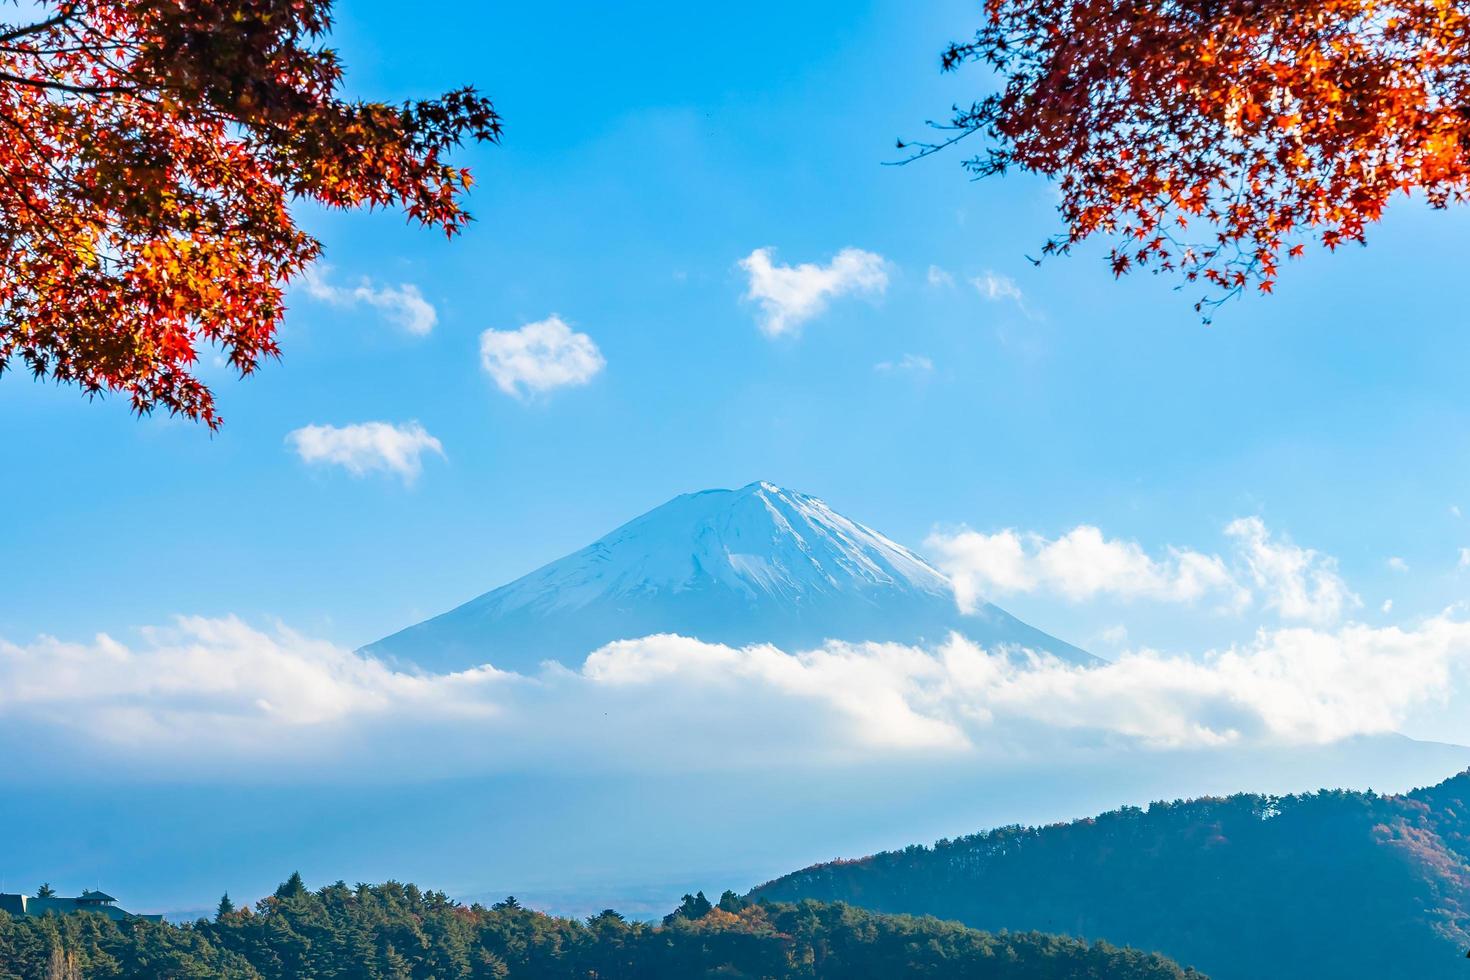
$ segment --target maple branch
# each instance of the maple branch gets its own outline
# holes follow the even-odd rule
[[[39,47],[23,45],[16,45],[0,42],[0,51],[11,54],[24,55],[36,58],[52,55],[99,52],[105,50],[128,50],[136,47],[122,42],[100,45],[83,43],[79,41],[75,46],[65,47]]]
[[[979,132],[978,128],[963,128],[951,125],[941,125],[930,121],[926,124],[937,130],[959,130],[956,135],[937,143],[898,141],[897,149],[914,148],[909,156],[901,160],[882,162],[883,166],[903,166],[936,154]]]
[[[328,0],[232,0],[228,5],[199,0],[42,0],[50,8],[26,26],[0,22],[0,269],[0,371],[26,363],[34,374],[76,385],[87,395],[123,392],[140,414],[157,406],[218,427],[211,391],[192,373],[201,339],[219,343],[242,374],[280,351],[276,335],[283,314],[282,285],[318,255],[322,246],[293,221],[292,202],[297,197],[337,208],[401,206],[416,220],[454,232],[468,218],[462,206],[468,176],[440,159],[463,139],[496,140],[500,122],[489,102],[464,89],[400,107],[349,102],[340,97],[341,71],[335,53],[302,42],[326,32]]]
[[[63,24],[72,19],[73,15],[70,11],[66,13],[59,14],[45,21],[10,30],[0,35],[0,45],[20,38],[43,32],[52,28]]]
[[[84,86],[55,81],[31,78],[0,71],[0,81],[8,82],[34,88],[63,91],[68,93],[88,95],[127,94],[138,91],[137,86]]]

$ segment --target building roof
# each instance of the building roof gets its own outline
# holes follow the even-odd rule
[[[98,890],[89,890],[76,897],[49,896],[45,897],[16,894],[0,893],[0,911],[15,916],[25,916],[38,917],[52,914],[62,916],[73,913],[100,915],[115,921],[138,919],[157,922],[162,920],[162,915],[131,913],[116,906],[114,897]]]

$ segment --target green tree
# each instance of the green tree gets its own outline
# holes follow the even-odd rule
[[[725,890],[722,894],[718,903],[717,907],[724,911],[732,913],[738,913],[748,905],[748,901],[742,898],[731,890]]]
[[[413,980],[413,969],[411,963],[389,943],[384,950],[382,961],[383,968],[386,976],[392,980]]]
[[[308,893],[304,882],[299,872],[293,872],[289,878],[277,888],[274,894],[277,899],[284,899],[296,898]]]
[[[55,889],[48,882],[41,885],[37,891],[36,898],[50,898],[56,895]]]
[[[610,909],[585,922],[541,914],[508,900],[493,908],[459,905],[442,893],[395,882],[351,888],[339,882],[313,892],[289,880],[255,907],[181,926],[137,920],[119,921],[92,914],[16,918],[0,915],[0,980],[185,980],[298,980],[503,980],[510,977],[538,980],[686,980],[693,977],[802,978],[806,980],[871,980],[901,976],[974,980],[1203,980],[1160,957],[1038,934],[995,936],[932,919],[880,915],[843,905],[747,903],[737,912],[713,911],[702,895],[689,896],[669,927],[629,921]]]
[[[215,919],[218,922],[235,912],[235,906],[227,891],[220,900],[217,909]]]
[[[672,925],[677,919],[696,920],[702,919],[709,914],[713,907],[701,890],[694,895],[685,894],[679,907],[663,919],[665,925]]]

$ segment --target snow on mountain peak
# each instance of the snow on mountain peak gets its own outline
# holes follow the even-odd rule
[[[993,642],[1045,650],[1082,663],[1088,656],[987,604],[975,616],[961,617],[950,580],[917,555],[878,532],[844,517],[815,497],[760,480],[735,490],[717,489],[681,495],[610,532],[591,545],[449,611],[370,645],[369,651],[438,667],[462,667],[487,662],[514,669],[549,659],[577,660],[604,643],[668,631],[729,644],[765,642],[804,647],[832,638],[851,640],[938,641],[955,629]]]
[[[559,606],[577,606],[596,594],[668,594],[724,586],[752,599],[768,594],[799,602],[805,596],[849,590],[912,589],[935,595],[953,594],[948,579],[913,553],[885,537],[836,513],[820,499],[762,481],[734,490],[711,490],[682,495],[617,529],[585,549],[529,576],[517,597],[534,602],[534,593],[556,592]]]

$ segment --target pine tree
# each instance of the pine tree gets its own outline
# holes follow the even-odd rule
[[[671,925],[679,919],[694,920],[702,919],[709,914],[713,907],[701,890],[695,895],[685,894],[679,907],[665,917],[663,921],[666,926]]]
[[[412,966],[406,958],[395,949],[390,942],[384,950],[382,961],[386,976],[394,980],[412,980],[413,974]]]
[[[36,894],[36,898],[48,898],[55,897],[56,893],[54,888],[47,882],[41,885]]]
[[[275,898],[282,899],[299,897],[307,893],[304,882],[299,872],[293,872],[286,882],[276,889]]]
[[[215,918],[217,922],[224,919],[235,911],[235,905],[226,891],[219,902]]]
[[[737,913],[750,904],[731,890],[725,890],[722,894],[717,907],[724,911],[732,913]]]

